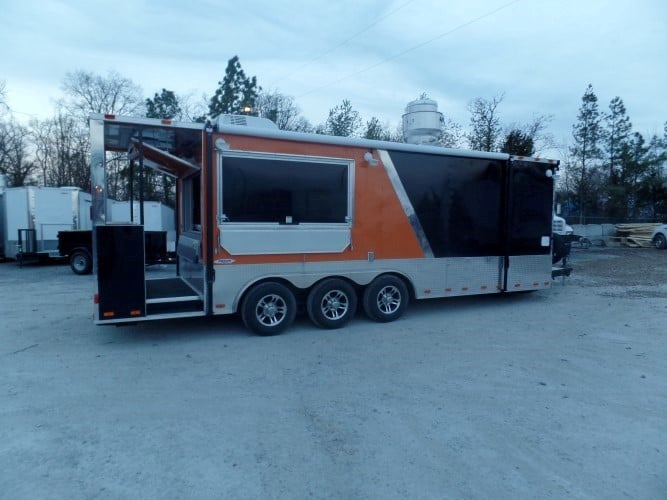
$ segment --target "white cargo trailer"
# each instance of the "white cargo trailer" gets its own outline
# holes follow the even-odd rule
[[[58,255],[58,231],[77,229],[92,229],[90,215],[91,195],[76,187],[29,187],[4,188],[0,201],[0,224],[2,244],[2,257],[10,258],[37,257],[49,257]]]
[[[166,231],[167,235],[167,251],[174,252],[175,250],[176,230],[174,209],[160,202],[152,201],[143,201],[144,217],[143,225],[145,231]],[[110,212],[111,220],[115,223],[123,223],[140,224],[141,218],[140,219],[141,202],[134,200],[132,208],[129,201],[110,201]]]

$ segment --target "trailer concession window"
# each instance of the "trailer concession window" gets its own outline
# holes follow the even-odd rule
[[[231,151],[222,151],[218,157],[218,175],[219,181],[218,202],[218,222],[220,229],[220,245],[232,255],[305,253],[341,252],[349,245],[353,208],[353,161],[344,159]]]

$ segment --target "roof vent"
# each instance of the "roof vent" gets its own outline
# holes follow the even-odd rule
[[[236,126],[242,126],[255,128],[272,129],[278,129],[278,126],[272,121],[266,118],[262,118],[254,116],[244,115],[223,114],[218,117],[216,122],[218,126],[227,126],[231,125]]]

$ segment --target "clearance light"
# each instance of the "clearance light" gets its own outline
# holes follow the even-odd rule
[[[131,310],[130,313],[131,316],[137,316],[141,315],[141,310]]]
[[[535,282],[534,281],[533,286],[539,286],[539,282]]]
[[[520,288],[521,286],[521,284],[515,284],[514,287],[516,288]]]
[[[106,119],[115,119],[115,115],[113,114],[105,114],[104,117]]]
[[[99,294],[94,294],[94,304],[99,304]]]
[[[168,119],[162,119],[161,122],[161,124],[167,125],[171,125],[172,124],[172,120]]]
[[[115,316],[115,312],[112,311],[108,311],[103,313],[103,317],[111,317]]]

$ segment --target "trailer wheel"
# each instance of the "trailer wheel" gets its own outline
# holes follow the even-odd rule
[[[291,290],[286,286],[276,282],[267,282],[257,285],[249,291],[243,302],[241,313],[245,325],[258,335],[269,336],[281,333],[293,322],[296,314],[296,300]]]
[[[363,299],[363,307],[365,312],[370,319],[381,322],[390,322],[399,318],[404,312],[408,303],[408,290],[403,280],[395,276],[388,275],[378,277],[368,285],[364,292]]]
[[[89,252],[82,250],[74,251],[70,257],[70,266],[72,270],[75,274],[82,275],[89,274],[92,270],[92,258]]]
[[[312,322],[320,328],[333,329],[339,328],[347,324],[354,315],[357,307],[357,299],[356,292],[352,286],[344,280],[336,278],[331,278],[323,281],[316,285],[310,292],[308,296],[306,305],[308,314]]]

